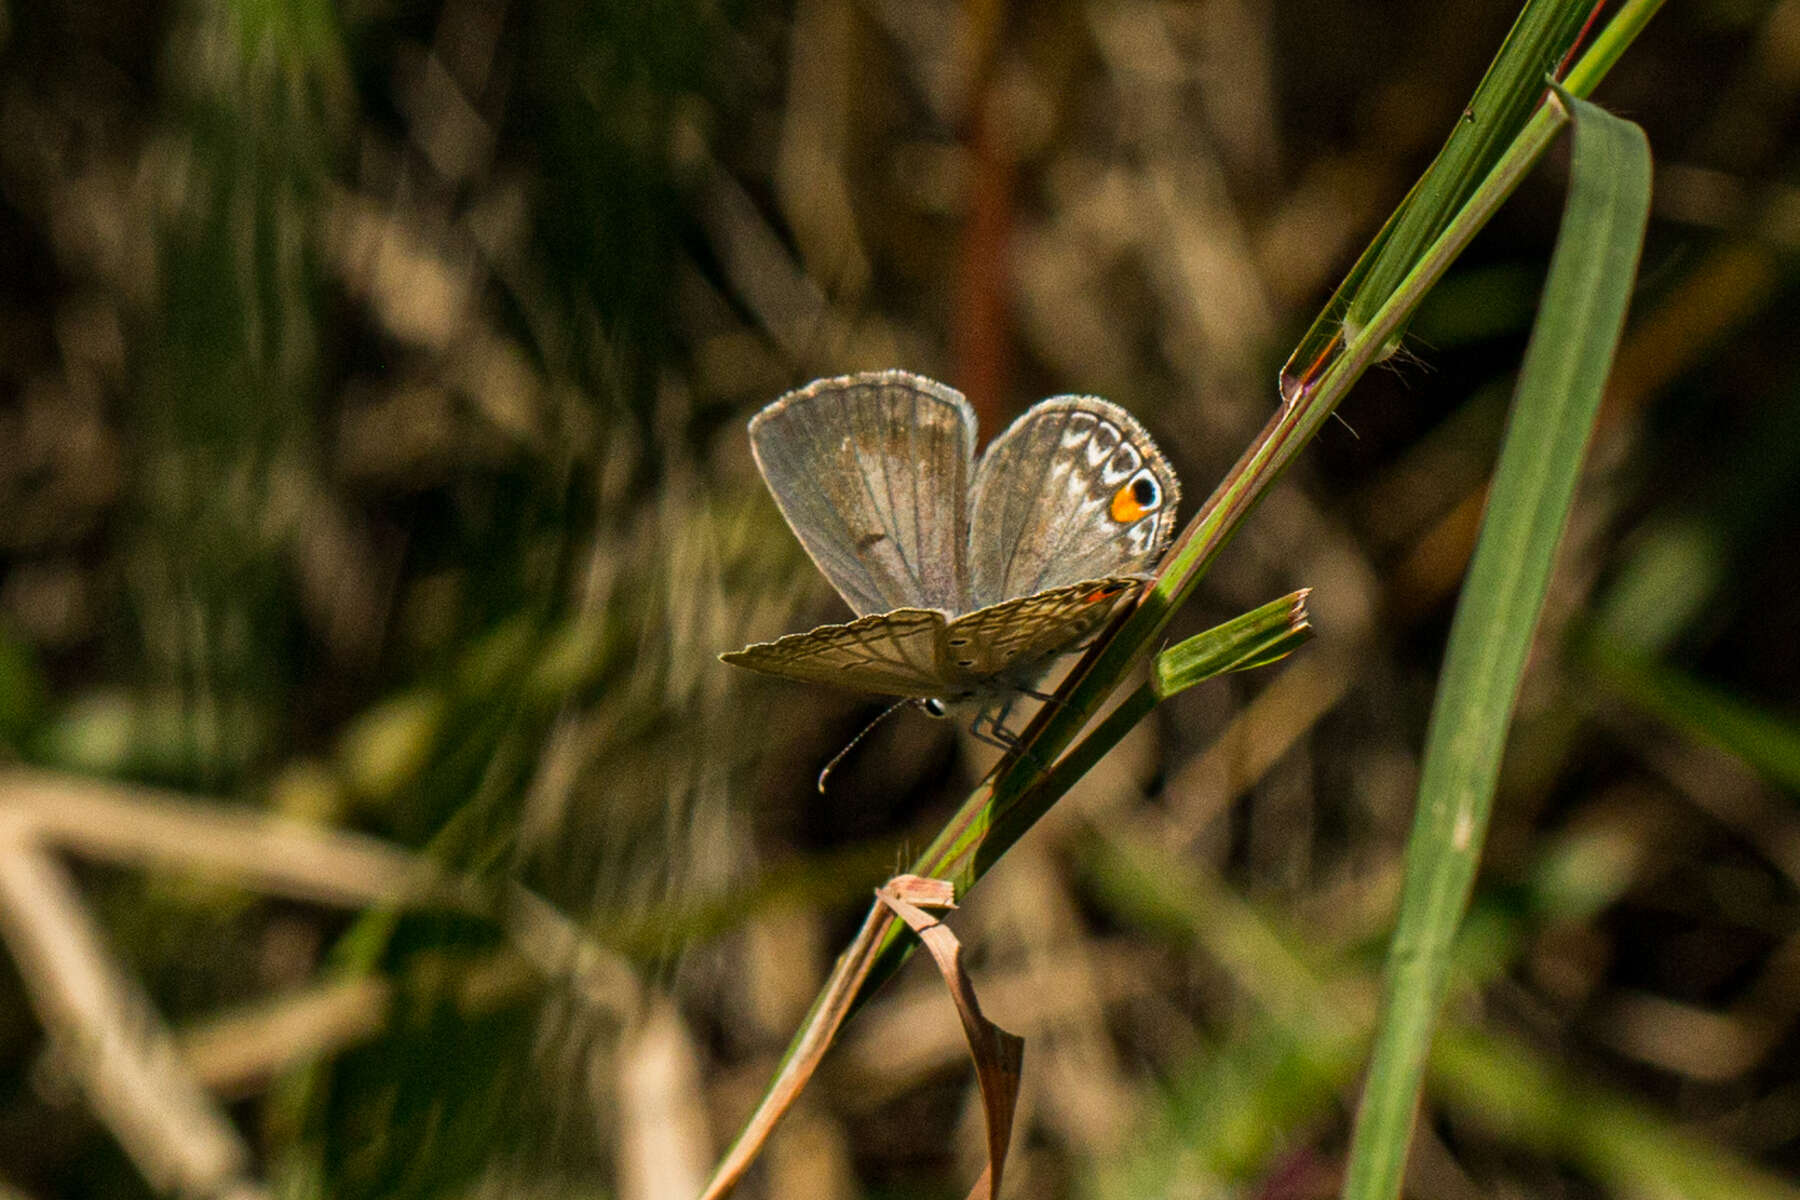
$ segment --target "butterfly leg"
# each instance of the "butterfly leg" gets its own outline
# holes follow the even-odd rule
[[[988,707],[981,708],[969,726],[970,733],[980,742],[1008,752],[1017,748],[1019,736],[1004,727],[1004,720],[1009,704],[1003,704],[998,710]]]
[[[1005,720],[1012,705],[1010,698],[995,708],[983,708],[971,723],[970,732],[977,740],[1011,754],[1017,754],[1024,758],[1040,771],[1046,770],[1045,764],[1028,750],[1022,748],[1020,735],[1006,727]]]

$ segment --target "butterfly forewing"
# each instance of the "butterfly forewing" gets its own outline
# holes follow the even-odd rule
[[[1172,537],[1180,488],[1174,473],[1140,424],[1120,407],[1094,397],[1065,396],[1044,400],[1023,414],[988,447],[974,476],[969,517],[970,594],[974,605],[988,605],[1077,582],[1132,574],[1152,567]]]
[[[942,612],[909,608],[865,617],[846,624],[829,625],[721,655],[724,661],[767,674],[903,697],[935,697],[947,691],[940,662],[941,646],[948,619]]]
[[[857,614],[878,613],[905,607],[961,611],[968,606],[966,505],[975,443],[975,417],[960,394],[940,384],[899,370],[822,380],[778,399],[751,420],[750,435],[757,463],[786,520],[821,570]]]
[[[965,688],[980,690],[1000,680],[1022,681],[1056,655],[1069,651],[1100,628],[1118,603],[1141,587],[1144,581],[1135,577],[1111,577],[1081,581],[982,608],[951,621],[944,631],[945,654],[952,677]]]

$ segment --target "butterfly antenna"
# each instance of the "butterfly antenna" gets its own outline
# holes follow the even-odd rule
[[[913,703],[912,699],[908,698],[895,702],[866,724],[820,771],[817,782],[818,789],[821,794],[826,793],[828,777],[844,758],[876,727],[898,710]]]

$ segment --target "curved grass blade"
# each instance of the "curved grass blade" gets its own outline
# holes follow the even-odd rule
[[[989,1163],[969,1194],[969,1200],[991,1200],[999,1195],[1022,1076],[1023,1039],[999,1027],[982,1013],[972,984],[962,962],[962,945],[948,927],[912,902],[908,894],[943,886],[931,881],[902,876],[877,891],[877,899],[902,919],[927,949],[938,966],[958,1013],[973,1060],[986,1121]]]
[[[1630,296],[1648,212],[1651,157],[1641,129],[1561,92],[1576,125],[1570,192],[1476,550],[1455,617],[1430,725],[1398,922],[1388,959],[1382,1017],[1355,1128],[1344,1190],[1346,1200],[1387,1200],[1398,1195],[1426,1058],[1451,969],[1450,949],[1471,891],[1517,690]]]
[[[753,1113],[715,1169],[699,1200],[720,1200],[729,1195],[747,1171],[776,1125],[810,1080],[824,1054],[863,989],[863,985],[882,945],[885,931],[899,919],[892,909],[875,900],[856,937],[836,961],[826,984],[813,1003]],[[946,884],[940,886],[940,904],[953,902],[955,891]]]

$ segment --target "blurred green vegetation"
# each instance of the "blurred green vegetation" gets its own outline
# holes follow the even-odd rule
[[[1507,5],[1231,0],[1092,4],[406,3],[223,0],[141,5],[37,0],[0,20],[0,962],[0,1196],[655,1196],[691,1194],[750,1107],[874,885],[927,842],[988,754],[943,725],[901,716],[867,739],[820,798],[811,781],[874,704],[730,672],[715,653],[842,615],[755,477],[742,420],[787,386],[850,370],[902,365],[966,387],[988,432],[1039,395],[1096,391],[1137,412],[1201,498],[1273,409],[1279,365],[1446,136],[1517,12]],[[1800,5],[1669,5],[1595,97],[1646,128],[1659,166],[1641,283],[1527,675],[1408,1180],[1415,1196],[1791,1195],[1800,1164],[1800,472],[1793,302]],[[956,918],[988,1015],[1028,1039],[1009,1195],[1319,1197],[1337,1190],[1442,646],[1564,193],[1554,154],[1427,302],[1391,367],[1371,375],[1219,562],[1175,637],[1308,586],[1315,638],[1278,666],[1205,684],[1169,701],[1018,846]],[[939,986],[914,963],[858,1016],[745,1188],[766,1196],[959,1196],[980,1168],[970,1072]],[[148,1106],[93,1038],[120,1018],[165,1051]]]

